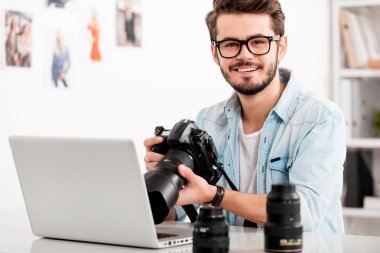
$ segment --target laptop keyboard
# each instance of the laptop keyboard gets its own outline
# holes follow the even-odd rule
[[[165,238],[178,236],[176,234],[172,234],[162,233],[157,233],[157,238],[160,239]]]

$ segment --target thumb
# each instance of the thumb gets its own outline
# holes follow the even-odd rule
[[[191,169],[182,164],[180,166],[179,164],[178,170],[181,176],[185,178],[190,181],[191,181],[191,180],[195,175]]]

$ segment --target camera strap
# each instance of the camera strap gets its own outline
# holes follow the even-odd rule
[[[196,209],[194,205],[190,204],[188,205],[183,205],[182,207],[189,218],[191,222],[192,223],[196,222],[198,214]]]
[[[218,168],[221,172],[225,178],[232,190],[237,191],[238,191],[237,187],[235,186],[228,176],[224,169],[222,164],[219,164]]]

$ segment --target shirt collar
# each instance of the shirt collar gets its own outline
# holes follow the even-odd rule
[[[280,68],[280,81],[286,86],[279,100],[275,106],[274,106],[273,110],[284,122],[288,122],[289,121],[292,114],[296,105],[295,100],[300,91],[300,87],[297,80],[291,72],[290,70],[284,68]]]
[[[229,119],[234,115],[235,111],[236,111],[241,108],[241,106],[240,101],[236,92],[233,92],[233,93],[229,99],[225,102],[224,109],[224,114],[225,118]]]

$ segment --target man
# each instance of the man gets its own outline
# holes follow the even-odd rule
[[[344,233],[341,202],[343,163],[345,159],[345,126],[342,114],[333,103],[309,93],[302,92],[293,74],[289,71],[278,67],[278,63],[284,58],[287,47],[287,38],[284,34],[284,22],[285,18],[278,0],[214,0],[214,9],[206,17],[211,39],[211,49],[214,60],[219,66],[223,76],[236,92],[229,99],[201,111],[196,120],[199,127],[211,135],[217,148],[219,161],[223,163],[228,175],[240,191],[225,189],[224,193],[215,186],[210,185],[202,178],[194,174],[191,169],[179,165],[179,173],[188,180],[187,185],[181,190],[177,205],[212,202],[215,196],[219,197],[220,206],[227,211],[227,219],[231,225],[243,225],[247,220],[259,224],[266,223],[266,194],[270,192],[272,184],[287,182],[294,183],[301,202],[301,220],[304,230],[338,233]],[[154,137],[145,140],[144,144],[147,149],[145,160],[147,169],[151,171],[164,156],[151,152],[151,146],[162,141],[161,137]],[[167,219],[181,219],[183,214],[178,208],[177,213],[172,210]],[[224,178],[217,184],[227,187]]]

